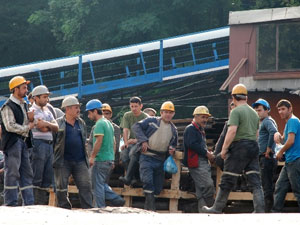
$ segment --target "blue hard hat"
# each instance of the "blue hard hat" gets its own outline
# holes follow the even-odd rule
[[[254,108],[259,105],[265,106],[268,110],[270,110],[270,106],[268,102],[266,100],[259,98],[261,99],[259,99],[254,103],[252,105],[253,109]]]
[[[102,108],[102,104],[100,100],[96,99],[91,99],[93,100],[88,101],[86,105],[86,110],[84,111],[87,111],[95,109],[100,109]]]

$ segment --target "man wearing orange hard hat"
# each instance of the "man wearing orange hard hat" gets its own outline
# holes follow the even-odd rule
[[[28,91],[27,86],[30,82],[21,76],[14,76],[9,83],[9,88],[12,93],[9,98],[4,104],[1,109],[2,144],[2,148],[5,153],[4,182],[4,204],[8,206],[18,206],[18,196],[19,190],[21,190],[23,202],[24,205],[30,205],[34,204],[34,201],[32,185],[33,174],[29,158],[29,152],[27,148],[31,147],[31,134],[30,130],[34,127],[33,117],[35,112],[28,112],[27,104],[23,99]]]

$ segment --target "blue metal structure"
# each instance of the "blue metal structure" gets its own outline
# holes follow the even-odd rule
[[[0,95],[6,97],[9,95],[8,86],[8,82],[14,75],[24,75],[26,79],[31,80],[31,88],[38,85],[43,84],[47,86],[52,93],[51,97],[51,101],[62,99],[67,95],[75,95],[79,98],[84,96],[143,85],[205,73],[221,70],[228,69],[229,56],[229,27],[225,27],[217,29],[211,30],[135,45],[76,56],[56,59],[10,67],[0,69]],[[5,98],[0,99],[0,105],[4,104]]]

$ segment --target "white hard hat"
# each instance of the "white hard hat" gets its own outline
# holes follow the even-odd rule
[[[76,105],[80,105],[80,104],[77,98],[73,96],[67,96],[67,98],[66,96],[62,102],[61,108],[64,108],[68,106]]]
[[[32,90],[32,96],[35,97],[33,96],[38,96],[43,94],[47,94],[49,95],[50,93],[47,87],[43,85],[40,85],[36,87]]]

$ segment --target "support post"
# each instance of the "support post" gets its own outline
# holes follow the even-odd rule
[[[143,69],[144,71],[144,75],[146,75],[147,74],[146,69],[146,68],[145,64],[142,50],[140,49],[139,51],[141,60],[142,62]]]
[[[36,71],[38,72],[40,81],[40,84],[43,85],[42,74],[40,70]]]
[[[63,79],[64,77],[64,71],[60,72],[60,78]],[[61,90],[63,90],[64,86],[64,84],[61,84],[60,87]]]
[[[196,64],[196,60],[194,52],[193,45],[191,42],[190,45],[192,56],[193,62],[195,66]]]
[[[163,40],[160,40],[160,51],[159,66],[159,70],[160,74],[161,82],[163,81]]]
[[[218,56],[216,48],[216,43],[213,43],[212,45],[213,49],[213,53],[214,53],[215,60],[218,60]]]
[[[78,98],[81,99],[82,95],[82,55],[79,55],[79,59],[78,74]]]
[[[94,73],[92,62],[90,60],[88,61],[90,68],[91,74],[93,82],[94,85],[96,83]]]

